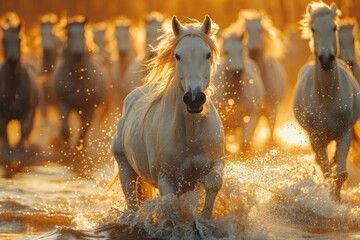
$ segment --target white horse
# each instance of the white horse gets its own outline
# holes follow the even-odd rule
[[[130,90],[128,90],[130,84],[125,81],[125,77],[127,70],[132,62],[135,61],[136,55],[134,44],[135,40],[130,29],[132,29],[132,22],[128,17],[121,16],[116,19],[115,24],[114,37],[115,35],[115,46],[111,54],[111,73],[116,94],[115,97],[116,104],[120,103],[121,105],[124,99]]]
[[[264,108],[263,115],[267,118],[270,128],[270,140],[273,140],[273,134],[276,120],[278,103],[285,97],[287,87],[287,77],[285,69],[281,60],[284,50],[284,45],[281,39],[281,32],[275,28],[267,15],[261,11],[255,10],[242,10],[239,14],[239,27],[245,28],[247,36],[246,43],[249,55],[258,64],[265,90]]]
[[[224,125],[225,133],[229,133],[238,127],[242,128],[241,150],[248,151],[251,146],[251,142],[260,114],[265,92],[261,78],[258,71],[258,67],[256,63],[245,55],[245,50],[242,41],[243,35],[229,33],[222,35],[223,43],[223,58],[217,71],[215,82],[217,90],[215,94],[215,104]]]
[[[315,61],[306,64],[300,71],[294,97],[294,110],[295,116],[299,123],[308,133],[311,145],[316,157],[316,161],[319,165],[325,177],[334,179],[334,186],[332,192],[334,199],[340,200],[340,191],[343,184],[347,177],[346,160],[352,136],[352,129],[360,113],[360,98],[358,84],[348,69],[336,59],[337,49],[337,23],[339,11],[334,3],[330,6],[320,2],[315,2],[308,5],[305,16],[301,23],[302,25],[302,34],[304,38],[310,39],[310,44],[315,56]],[[336,141],[336,152],[333,160],[330,162],[326,153],[326,148],[331,141]],[[332,172],[332,167],[336,164],[336,173]]]
[[[215,198],[222,185],[222,176],[224,149],[223,131],[220,119],[210,98],[211,88],[211,79],[218,56],[218,51],[215,35],[216,25],[212,23],[208,15],[202,24],[195,23],[182,26],[176,17],[172,18],[172,32],[165,32],[162,36],[162,40],[156,48],[154,57],[149,62],[149,72],[146,78],[146,83],[129,94],[125,100],[123,114],[118,124],[117,131],[113,139],[113,152],[119,167],[121,184],[129,209],[138,209],[136,197],[136,191],[140,190],[141,186],[136,187],[136,182],[141,178],[155,187],[159,189],[160,195],[171,194],[179,195],[193,189],[198,182],[204,183],[206,194],[205,202],[202,212],[203,217],[210,218],[212,213]]]
[[[349,19],[344,19],[340,21],[339,26],[339,31],[338,36],[340,49],[339,58],[345,61],[350,67],[358,83],[360,84],[360,63],[357,57],[359,56],[360,46],[357,33],[358,28],[356,20],[352,18],[347,18]]]
[[[146,74],[146,69],[143,64],[154,56],[152,49],[157,46],[160,33],[164,19],[163,14],[156,12],[151,12],[147,17],[145,23],[145,40],[143,56],[139,56],[138,58],[133,60],[130,64],[127,70],[123,79],[124,84],[123,85],[123,93],[125,96],[129,93],[135,88],[142,85],[142,80]]]

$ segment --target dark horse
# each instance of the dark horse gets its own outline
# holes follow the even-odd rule
[[[81,127],[79,131],[80,135],[76,145],[83,148],[86,135],[93,118],[94,112],[100,105],[104,104],[107,98],[109,90],[108,78],[107,78],[102,64],[100,59],[96,59],[94,55],[92,55],[89,46],[86,44],[85,31],[86,18],[79,16],[68,22],[66,29],[67,31],[67,43],[57,63],[53,72],[53,89],[59,103],[61,118],[62,118],[61,135],[66,145],[69,144],[70,137],[69,120],[69,112],[74,111],[81,117]]]
[[[5,61],[0,64],[0,140],[2,140],[4,149],[8,153],[11,149],[8,138],[7,127],[9,121],[14,119],[20,121],[21,129],[21,138],[16,148],[25,149],[28,138],[32,129],[35,110],[39,100],[40,90],[36,80],[35,74],[29,62],[21,61],[21,41],[20,32],[21,26],[19,18],[14,14],[12,17],[2,21],[1,26],[3,34],[2,42],[3,42]]]

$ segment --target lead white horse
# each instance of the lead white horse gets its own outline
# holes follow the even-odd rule
[[[304,38],[310,39],[310,45],[316,61],[307,63],[300,71],[294,97],[294,110],[295,116],[299,123],[308,133],[311,145],[316,157],[316,161],[320,167],[323,173],[325,178],[331,178],[335,181],[332,191],[333,198],[339,201],[341,188],[347,176],[346,160],[352,136],[352,129],[360,114],[360,101],[359,88],[353,76],[345,66],[336,59],[337,51],[337,40],[336,42],[338,16],[340,13],[335,4],[329,6],[321,2],[315,2],[308,5],[305,16],[302,21],[302,34]],[[333,160],[330,162],[326,153],[326,148],[331,141],[336,141],[336,152]],[[333,165],[336,165],[336,173],[333,172]]]
[[[227,134],[232,132],[239,126],[242,130],[242,134],[240,143],[241,151],[248,152],[251,146],[251,142],[261,111],[265,92],[264,88],[257,65],[254,61],[247,57],[242,41],[243,35],[234,33],[233,26],[224,31],[222,36],[223,42],[223,57],[216,74],[215,83],[217,90],[215,94],[215,104],[224,125],[225,133]]]
[[[202,215],[205,218],[210,218],[216,196],[222,185],[222,175],[224,151],[224,144],[223,131],[220,119],[210,98],[212,90],[212,78],[218,56],[218,49],[215,36],[216,26],[207,15],[203,23],[194,23],[183,26],[176,17],[172,17],[172,31],[164,32],[161,41],[155,50],[154,58],[149,61],[149,72],[146,78],[146,83],[129,94],[124,103],[123,115],[120,119],[117,130],[112,143],[113,152],[119,167],[121,184],[129,208],[134,210],[138,209],[136,194],[142,187],[136,185],[140,178],[159,189],[160,195],[173,194],[179,195],[193,189],[197,183],[204,183],[206,194]]]
[[[339,24],[339,34],[338,34],[340,50],[339,58],[344,60],[350,67],[358,83],[360,84],[360,63],[357,57],[359,56],[360,46],[357,33],[358,29],[356,20],[353,18],[347,18],[341,20]]]
[[[261,11],[249,9],[247,10],[242,10],[239,14],[238,24],[240,28],[244,28],[246,31],[246,45],[249,52],[249,56],[257,63],[260,69],[261,75],[265,90],[264,106],[263,115],[267,118],[270,128],[270,140],[273,140],[273,134],[275,126],[278,105],[285,95],[287,88],[287,77],[285,69],[281,60],[283,58],[284,50],[284,45],[281,39],[281,33],[273,25],[268,15]]]

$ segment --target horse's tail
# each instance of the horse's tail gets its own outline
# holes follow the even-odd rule
[[[119,171],[117,167],[115,167],[115,174],[113,178],[113,179],[110,180],[105,187],[104,190],[106,192],[110,191],[114,186],[115,184],[119,182],[120,178]]]

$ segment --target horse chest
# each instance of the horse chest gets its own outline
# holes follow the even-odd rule
[[[303,103],[302,110],[298,117],[301,124],[308,130],[323,132],[331,132],[330,129],[341,129],[345,126],[348,126],[348,117],[351,113],[351,106],[345,103],[343,103],[337,98],[329,98],[317,95],[315,96],[310,94],[307,101]]]
[[[16,84],[10,83],[1,87],[0,93],[1,111],[2,115],[8,118],[16,118],[22,115],[29,109],[31,100],[30,97],[30,87],[27,82],[22,79],[16,80]]]

